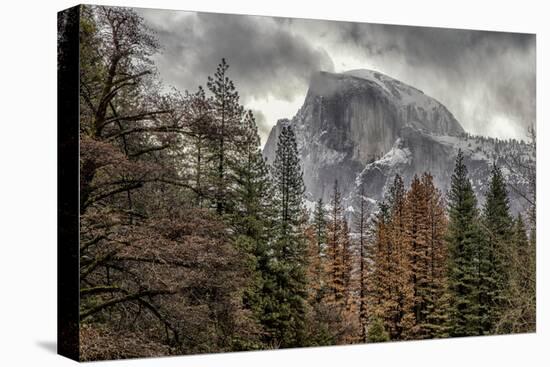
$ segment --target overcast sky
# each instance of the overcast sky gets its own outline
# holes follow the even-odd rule
[[[361,68],[376,70],[418,88],[443,103],[455,116],[467,132],[503,138],[525,138],[527,127],[535,122],[535,35],[522,34],[413,27],[284,18],[230,15],[147,9],[138,11],[156,32],[163,49],[161,54],[155,56],[160,75],[166,84],[193,91],[200,85],[205,85],[207,76],[213,74],[222,57],[226,58],[230,66],[229,73],[241,95],[241,102],[255,112],[263,144],[277,118],[292,118],[303,102],[311,73],[321,70],[337,72]]]

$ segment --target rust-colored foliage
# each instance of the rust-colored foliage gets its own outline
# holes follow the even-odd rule
[[[242,255],[233,244],[230,227],[223,219],[189,199],[207,197],[201,186],[200,173],[204,166],[195,160],[192,169],[180,163],[188,140],[196,143],[208,133],[207,120],[204,116],[208,102],[202,92],[184,97],[176,95],[160,96],[154,87],[153,71],[149,57],[157,48],[140,17],[128,9],[83,6],[81,24],[82,52],[90,56],[81,59],[81,97],[82,103],[80,147],[81,233],[80,262],[81,330],[81,358],[86,360],[138,357],[175,353],[189,353],[232,350],[249,347],[258,340],[259,329],[250,312],[243,304],[242,294],[248,283],[250,269],[244,264]]]
[[[408,190],[400,176],[396,176],[375,213],[369,211],[362,187],[354,217],[349,218],[336,182],[328,210],[320,199],[312,216],[303,208],[304,190],[298,147],[292,126],[284,127],[273,168],[263,160],[254,114],[241,106],[237,89],[227,75],[230,66],[223,59],[212,78],[195,92],[165,91],[156,76],[152,55],[158,51],[158,43],[138,14],[126,8],[82,6],[80,25],[80,119],[80,356],[82,360],[129,358],[166,355],[443,337],[454,334],[449,329],[448,221],[443,197],[429,172],[413,179]],[[510,283],[506,295],[507,309],[491,332],[516,332],[533,330],[535,322],[535,196],[534,165],[523,167],[532,192],[525,194],[532,202],[526,224],[520,216],[515,222],[507,259]],[[462,228],[455,228],[460,237]]]

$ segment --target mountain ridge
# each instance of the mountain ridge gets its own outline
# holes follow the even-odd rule
[[[277,137],[283,125],[290,123],[294,128],[303,169],[307,200],[314,201],[321,198],[328,203],[334,180],[338,179],[340,189],[348,205],[352,205],[360,186],[366,186],[369,197],[373,202],[380,200],[394,174],[401,174],[407,184],[416,173],[431,172],[438,187],[443,191],[447,191],[458,148],[465,150],[467,165],[471,172],[473,181],[481,181],[473,186],[480,201],[486,188],[482,179],[482,175],[488,175],[492,160],[501,160],[512,148],[508,149],[503,141],[472,137],[468,135],[450,111],[441,103],[416,88],[376,71],[365,69],[356,69],[341,73],[319,72],[313,75],[303,104],[292,119],[280,119],[272,129],[263,150],[264,157],[272,164],[275,154]],[[514,212],[522,211],[519,199],[511,195],[511,206]],[[501,151],[479,154],[484,144],[494,151],[496,144],[489,141],[498,142]],[[528,148],[524,145],[518,145],[523,155]],[[469,147],[476,146],[477,151],[472,151]]]

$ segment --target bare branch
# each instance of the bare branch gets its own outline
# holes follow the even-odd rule
[[[80,319],[82,320],[86,318],[107,308],[111,307],[120,303],[137,300],[144,297],[150,297],[160,295],[166,295],[175,294],[176,292],[172,290],[147,290],[127,295],[123,297],[112,299],[106,302],[100,304],[85,311],[80,313]]]

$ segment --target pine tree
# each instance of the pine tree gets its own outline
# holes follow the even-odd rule
[[[315,231],[316,241],[319,247],[319,253],[323,252],[322,251],[322,247],[326,240],[326,210],[324,207],[324,203],[321,197],[316,203],[313,216],[314,214],[313,220],[314,218]]]
[[[398,340],[407,336],[407,332],[414,324],[413,304],[414,300],[414,289],[412,283],[410,252],[406,239],[405,190],[402,178],[396,175],[388,191],[386,199],[380,204],[374,225],[373,246],[371,246],[372,268],[370,274],[372,288],[369,292],[368,304],[371,309],[370,323],[377,319],[383,320],[385,329],[392,340]]]
[[[388,330],[392,339],[401,339],[406,337],[407,332],[414,324],[413,304],[414,300],[414,287],[411,281],[412,277],[412,272],[409,243],[406,240],[406,194],[404,184],[402,178],[397,174],[393,184],[390,188],[390,195],[389,202],[391,206],[391,219],[389,225],[389,257],[390,261],[389,282],[393,290],[389,300],[391,325]]]
[[[353,275],[354,263],[354,255],[353,244],[351,240],[351,235],[347,219],[344,216],[343,220],[342,243],[342,258],[343,282],[345,293],[345,304],[347,313],[351,314],[355,313],[356,299],[356,282]]]
[[[513,235],[512,239],[513,245],[510,267],[512,273],[513,281],[521,288],[523,293],[532,299],[532,302],[535,302],[536,285],[536,258],[535,254],[536,250],[533,242],[528,238],[526,228],[521,214],[518,214],[514,224]],[[532,320],[528,323],[534,324],[534,320]]]
[[[327,214],[321,199],[316,202],[311,225],[306,228],[306,235],[309,240],[309,254],[308,283],[309,295],[308,336],[308,345],[331,345],[351,342],[353,322],[350,322],[349,313],[341,305],[336,305],[331,301],[332,295],[330,277],[327,271],[332,263],[327,253]]]
[[[531,252],[530,243],[525,225],[522,215],[518,214],[513,224],[512,236],[513,250],[513,257],[517,257],[517,261],[511,261],[510,263],[512,268],[521,268],[533,266],[535,264],[531,264],[532,260]]]
[[[479,224],[479,217],[476,198],[469,180],[463,153],[459,150],[456,160],[455,168],[451,180],[451,186],[448,197],[449,224],[448,228],[449,264],[448,276],[449,280],[449,294],[450,302],[448,328],[451,336],[458,336],[479,335],[484,331],[481,318],[487,311],[480,306],[483,302],[482,275],[484,264],[479,260],[484,258]]]
[[[388,310],[387,301],[391,292],[389,281],[389,255],[388,236],[390,217],[390,209],[386,199],[378,204],[378,210],[373,220],[369,234],[370,239],[367,245],[367,256],[371,265],[368,274],[366,303],[368,316],[368,329],[376,321],[383,322],[383,326],[387,324],[386,319]]]
[[[308,260],[307,279],[308,299],[309,303],[313,305],[321,301],[321,286],[322,288],[321,279],[323,272],[319,248],[317,240],[315,223],[310,223],[305,230],[305,236],[307,240],[307,256]]]
[[[418,339],[435,337],[444,335],[445,308],[444,299],[446,281],[445,276],[446,252],[444,240],[446,221],[441,195],[434,185],[432,176],[426,172],[421,178],[414,177],[406,197],[406,235],[405,239],[409,253],[414,300],[413,304],[414,324],[411,329],[406,332],[408,338]]]
[[[213,199],[215,208],[218,215],[221,215],[227,212],[231,212],[231,207],[233,203],[231,187],[231,169],[238,161],[238,157],[235,152],[236,148],[234,143],[239,140],[238,136],[242,133],[241,125],[241,121],[243,113],[243,108],[239,103],[239,95],[233,83],[226,74],[229,66],[223,58],[221,62],[218,66],[214,77],[208,77],[207,87],[213,95],[212,103],[214,132],[211,142],[210,150],[212,157],[208,158],[214,162],[214,168],[210,175],[210,180],[213,187]]]
[[[250,273],[250,285],[244,294],[244,303],[252,312],[261,323],[263,308],[265,301],[262,289],[268,272],[269,250],[269,242],[273,221],[272,184],[267,165],[261,153],[260,142],[254,117],[251,111],[247,111],[242,122],[242,131],[241,138],[236,144],[236,153],[241,157],[234,167],[234,204],[232,213],[225,215],[234,232],[236,246],[246,258]]]
[[[236,232],[255,238],[266,238],[265,232],[272,215],[272,193],[273,187],[267,165],[262,155],[260,147],[260,141],[254,116],[251,111],[247,111],[244,117],[241,128],[242,132],[239,140],[236,144],[236,154],[239,158],[238,162],[235,162],[232,177],[234,184],[234,212],[229,215],[230,220],[236,227]]]
[[[358,334],[358,322],[356,306],[356,283],[352,273],[353,271],[353,253],[348,224],[344,214],[344,210],[342,203],[341,194],[338,187],[338,182],[335,180],[331,202],[331,208],[328,215],[327,234],[327,244],[326,265],[327,287],[326,303],[331,306],[333,312],[341,318],[341,327],[345,330],[339,337],[337,342],[348,343],[353,342]]]
[[[206,181],[206,174],[211,168],[207,159],[209,142],[213,132],[211,101],[207,97],[203,88],[199,87],[198,91],[193,94],[187,93],[181,102],[183,111],[181,113],[187,127],[182,144],[183,144],[182,151],[193,158],[189,160],[187,169],[191,172],[190,184],[195,195],[195,206],[202,208],[205,204],[205,200],[208,195],[209,188]],[[178,111],[176,111],[176,119],[180,116]]]
[[[507,273],[509,281],[509,285],[504,294],[505,305],[495,326],[495,333],[512,333],[533,332],[536,328],[536,287],[535,250],[528,236],[522,216],[518,214],[514,222],[512,230],[510,253],[508,255],[509,260]]]
[[[416,339],[425,337],[425,330],[423,330],[425,318],[428,276],[428,255],[427,251],[428,241],[427,205],[426,194],[423,186],[419,178],[415,175],[412,181],[410,190],[407,192],[405,204],[405,248],[408,252],[407,256],[409,257],[411,274],[411,284],[414,299],[413,303],[412,312],[414,316],[414,324],[410,330],[406,330],[407,337]]]
[[[305,231],[309,241],[308,254],[309,263],[308,272],[308,279],[309,301],[310,309],[308,317],[308,345],[332,345],[338,342],[336,336],[340,334],[341,326],[341,318],[339,314],[335,313],[331,305],[325,302],[327,293],[326,258],[327,224],[327,212],[321,197],[316,203],[313,213],[312,221]]]
[[[331,199],[331,208],[328,215],[327,236],[327,259],[328,295],[328,302],[336,306],[343,311],[346,301],[345,274],[345,267],[344,262],[345,258],[344,249],[347,233],[345,233],[344,222],[343,209],[341,201],[341,195],[339,190],[337,180],[335,182]]]
[[[324,263],[327,234],[327,225],[326,210],[322,198],[320,198],[316,203],[313,215],[313,241],[312,256],[314,260],[312,263],[312,280],[313,288],[315,291],[315,298],[320,299],[323,297],[325,284],[326,280],[324,278]]]
[[[509,285],[508,272],[511,261],[510,256],[511,252],[510,245],[510,240],[512,233],[512,225],[513,221],[509,211],[509,201],[507,196],[506,185],[500,169],[493,163],[490,182],[483,209],[483,226],[486,244],[487,248],[485,252],[487,256],[485,262],[487,265],[485,281],[489,284],[486,285],[487,291],[486,297],[487,307],[487,315],[484,315],[484,332],[493,332],[495,325],[498,321],[505,305],[505,296]]]
[[[368,316],[367,311],[367,295],[368,291],[367,287],[368,279],[368,266],[367,268],[368,256],[367,240],[368,232],[368,217],[369,215],[365,201],[364,188],[365,187],[361,186],[357,207],[358,207],[354,218],[355,231],[358,236],[357,240],[359,249],[359,303],[359,313],[360,335],[361,341],[368,342],[367,327]]]
[[[432,176],[426,173],[422,177],[422,182],[426,195],[427,204],[428,230],[428,245],[427,249],[428,255],[428,281],[426,303],[426,315],[424,327],[426,331],[427,337],[431,338],[448,336],[447,324],[448,318],[448,297],[447,286],[448,282],[447,273],[448,252],[446,238],[448,222],[445,210],[445,204],[441,192],[435,187]]]
[[[536,246],[533,239],[527,237],[527,231],[522,217],[519,213],[515,223],[513,240],[514,246],[514,258],[512,262],[511,270],[515,270],[511,275],[512,280],[511,283],[516,285],[518,291],[515,298],[513,292],[507,299],[519,300],[519,306],[513,308],[521,310],[518,314],[516,325],[510,328],[510,332],[534,332],[536,329]]]
[[[287,125],[283,127],[279,137],[272,173],[274,186],[274,213],[275,223],[270,248],[269,268],[264,287],[264,291],[267,295],[263,313],[263,323],[271,336],[269,342],[275,346],[286,347],[294,347],[304,345],[304,340],[307,292],[306,287],[306,261],[307,243],[303,232],[305,219],[303,207],[303,200],[304,186],[295,136],[292,127]]]

